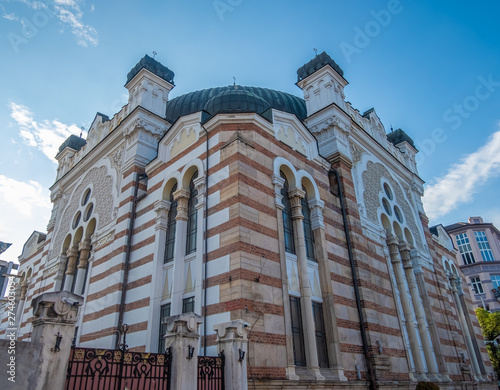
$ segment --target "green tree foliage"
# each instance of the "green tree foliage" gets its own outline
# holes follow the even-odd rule
[[[476,308],[476,314],[483,332],[484,337],[489,355],[494,368],[497,375],[500,379],[500,349],[495,339],[500,336],[500,312],[495,312],[491,313],[486,310],[482,308]]]

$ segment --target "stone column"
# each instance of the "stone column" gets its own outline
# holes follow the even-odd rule
[[[167,332],[165,336],[165,342],[166,348],[172,348],[172,363],[170,375],[170,380],[171,390],[197,390],[198,347],[199,339],[199,326],[203,322],[202,317],[193,313],[186,313],[173,316],[167,318]]]
[[[330,369],[337,379],[341,381],[347,381],[342,364],[340,345],[340,339],[337,326],[333,289],[331,281],[328,262],[327,247],[325,233],[325,228],[322,211],[324,207],[324,202],[318,199],[313,199],[309,201],[309,206],[311,210],[311,225],[313,232],[322,294],[323,302],[323,307],[329,362]]]
[[[410,246],[404,242],[400,242],[399,248],[406,276],[415,313],[419,331],[429,374],[433,376],[428,379],[438,379],[439,374],[438,371],[437,364],[430,336],[425,313],[413,270],[412,262],[410,254]]]
[[[42,294],[34,299],[32,304],[34,316],[32,333],[31,337],[34,351],[34,358],[32,364],[33,369],[32,373],[28,378],[28,388],[34,390],[60,390],[64,389],[67,371],[67,367],[79,306],[84,302],[82,297],[66,291],[61,291]],[[59,337],[59,345],[56,344]]]
[[[305,193],[302,189],[296,188],[288,192],[292,210],[292,216],[295,238],[295,246],[298,264],[301,299],[301,304],[304,339],[306,353],[307,365],[318,381],[326,379],[320,374],[315,335],[315,325],[312,307],[312,289],[310,285],[308,273],[306,247],[305,246],[303,220],[301,200],[305,197]]]
[[[198,192],[196,208],[197,212],[197,243],[196,260],[194,263],[195,267],[191,266],[191,270],[198,284],[195,287],[195,312],[201,314],[202,312],[203,293],[204,293],[202,281],[204,280],[203,276],[204,270],[203,261],[203,257],[205,249],[203,237],[204,233],[205,192],[205,176],[201,176],[194,180],[194,184],[197,191]]]
[[[461,283],[461,279],[456,277],[455,273],[450,273],[449,276],[456,307],[457,309],[459,320],[466,343],[467,348],[473,370],[475,379],[480,380],[481,373],[477,359],[474,350],[474,348],[469,330],[466,321],[464,312],[462,307],[460,303],[460,299],[459,294],[463,294]]]
[[[181,188],[174,192],[173,196],[177,203],[176,229],[175,236],[174,261],[173,272],[173,281],[172,292],[173,290],[171,305],[172,313],[176,313],[178,314],[182,312],[182,297],[184,290],[184,259],[186,251],[186,241],[187,229],[188,209],[189,191],[185,190]]]
[[[387,242],[391,261],[395,276],[398,289],[400,293],[401,302],[406,322],[412,354],[414,358],[416,372],[418,373],[422,380],[426,380],[425,373],[425,365],[420,351],[419,336],[415,327],[415,317],[414,319],[412,304],[408,296],[406,288],[404,275],[401,263],[401,259],[398,246],[399,242],[396,236],[392,235],[388,235]]]
[[[90,239],[86,239],[79,243],[80,257],[79,262],[77,268],[75,287],[74,291],[79,294],[83,294],[84,292],[83,290],[85,282],[85,278],[87,277],[88,261],[90,254],[90,249],[91,245],[90,243]]]
[[[16,314],[17,329],[18,333],[21,327],[24,308],[28,284],[27,280],[23,280],[20,285],[20,297],[18,303]]]
[[[414,272],[416,281],[426,316],[430,332],[431,341],[437,363],[438,369],[441,375],[441,378],[446,381],[452,381],[447,371],[446,364],[435,320],[433,316],[431,303],[427,292],[426,283],[424,279],[424,274],[422,268],[418,263],[417,257],[418,255],[416,249],[412,249],[410,253],[414,266]]]
[[[67,291],[71,291],[71,288],[73,283],[74,275],[76,271],[77,262],[78,256],[78,247],[73,247],[67,250],[67,255],[68,261],[65,274],[66,275],[63,290]]]
[[[287,267],[286,253],[284,239],[283,211],[284,207],[282,200],[282,196],[281,191],[284,185],[285,181],[280,175],[273,175],[272,177],[275,188],[275,205],[277,208],[277,219],[280,261],[280,266],[282,277],[282,290],[284,306],[284,315],[286,342],[286,354],[287,360],[286,377],[290,380],[299,380],[299,377],[295,373],[295,368],[293,348],[293,341],[291,327],[291,319],[289,299]]]
[[[247,390],[247,367],[248,325],[242,319],[214,325],[214,329],[217,333],[217,343],[218,353],[224,351],[225,363],[224,372],[225,390]]]

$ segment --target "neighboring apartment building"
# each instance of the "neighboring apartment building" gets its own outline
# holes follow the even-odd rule
[[[484,223],[482,217],[470,217],[467,224],[462,222],[447,226],[445,228],[452,238],[455,246],[458,250],[457,255],[457,261],[466,278],[474,300],[474,305],[484,308],[491,311],[500,311],[500,231],[491,223]]]
[[[68,290],[85,297],[78,318],[77,346],[114,348],[119,341],[117,329],[128,323],[127,345],[135,351],[162,352],[165,318],[185,311],[202,315],[200,352],[210,354],[217,352],[214,325],[240,318],[249,324],[248,373],[250,383],[259,388],[330,388],[334,386],[414,388],[417,380],[437,381],[442,389],[473,385],[477,388],[492,388],[492,369],[467,291],[462,291],[455,275],[446,272],[446,260],[455,257],[451,242],[430,233],[422,204],[423,182],[417,173],[413,140],[401,129],[387,134],[373,108],[361,114],[345,100],[346,79],[341,68],[324,52],[297,70],[298,84],[304,98],[265,88],[233,85],[192,92],[170,99],[175,73],[146,55],[127,75],[128,103],[113,118],[97,113],[86,140],[72,135],[59,149],[57,178],[51,189],[53,209],[46,235],[35,231],[21,253],[18,310],[18,338],[30,339],[32,315],[31,300],[43,292]]]

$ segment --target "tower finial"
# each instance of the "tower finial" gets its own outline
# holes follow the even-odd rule
[[[85,127],[81,126],[83,127],[81,127],[80,138],[82,138],[83,131],[85,130]]]
[[[236,87],[236,77],[233,76],[233,86]]]
[[[317,56],[317,52],[318,52],[317,48],[313,48],[314,53],[315,51],[315,56]]]
[[[157,54],[157,52],[155,51],[153,51],[153,59],[155,59],[155,57]]]

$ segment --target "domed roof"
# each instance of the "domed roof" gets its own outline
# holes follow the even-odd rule
[[[300,98],[290,94],[265,88],[242,86],[218,87],[191,92],[168,101],[166,107],[166,118],[169,122],[173,123],[180,117],[204,110],[213,115],[224,112],[254,112],[261,114],[271,107],[278,110],[294,114],[301,120],[306,118],[306,108],[304,100]]]
[[[267,101],[256,95],[244,89],[232,88],[233,89],[228,89],[220,93],[212,98],[205,104],[203,109],[212,115],[219,113],[242,112],[253,112],[261,114],[272,106]]]

